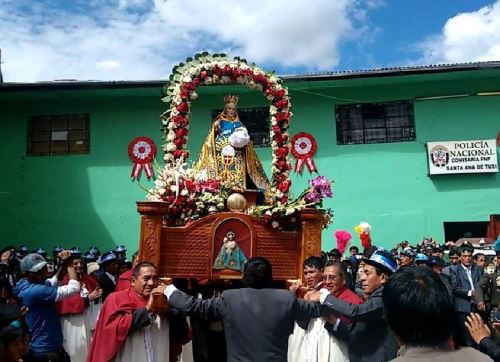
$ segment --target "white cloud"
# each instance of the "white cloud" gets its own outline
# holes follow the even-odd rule
[[[419,46],[423,53],[423,61],[427,63],[446,63],[476,61],[500,60],[500,0],[493,4],[482,8],[476,11],[468,13],[461,13],[449,19],[444,26],[441,34],[432,37],[423,42]]]
[[[363,33],[369,32],[369,27],[359,25],[359,14],[364,13],[380,0],[317,0],[310,2],[299,0],[259,0],[235,2],[230,0],[117,0],[78,2],[83,7],[69,10],[51,7],[52,1],[41,3],[22,1],[11,2],[0,0],[0,45],[2,49],[4,80],[8,82],[68,79],[130,80],[167,78],[173,64],[199,51],[226,52],[232,56],[238,55],[258,63],[288,69],[295,67],[310,70],[330,70],[338,64],[341,56],[339,48],[342,41],[358,39]]]
[[[108,60],[103,60],[96,63],[96,68],[101,69],[108,69],[108,70],[120,67],[120,63],[119,62],[115,60],[111,60],[107,59]]]

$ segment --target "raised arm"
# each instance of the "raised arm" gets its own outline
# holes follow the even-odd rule
[[[205,319],[222,318],[223,314],[223,298],[219,297],[208,299],[201,299],[195,298],[179,290],[174,285],[170,285],[165,288],[164,294],[170,305],[184,312],[188,315],[194,315],[199,316]]]

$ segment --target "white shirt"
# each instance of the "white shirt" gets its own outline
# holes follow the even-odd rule
[[[105,272],[107,276],[111,279],[111,280],[116,286],[116,277],[113,275],[107,272]]]
[[[474,284],[472,279],[471,270],[471,266],[467,267],[465,265],[461,264],[467,275],[471,288],[471,289],[468,293],[469,296],[472,296],[472,292],[473,292],[475,288],[474,289]]]

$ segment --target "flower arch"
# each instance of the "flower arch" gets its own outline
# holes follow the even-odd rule
[[[291,105],[288,89],[281,84],[281,79],[273,74],[265,72],[254,64],[249,64],[243,59],[236,57],[231,59],[224,54],[211,54],[204,52],[174,67],[168,83],[165,87],[166,96],[162,100],[170,105],[169,109],[161,115],[165,142],[163,146],[165,163],[173,164],[179,161],[188,159],[187,141],[191,104],[198,96],[196,92],[197,87],[201,85],[222,84],[241,84],[253,89],[260,90],[269,101],[270,105],[269,109],[271,126],[270,134],[272,142],[272,183],[275,200],[283,203],[287,203],[291,182],[289,175],[291,168],[288,156],[289,152],[288,131],[289,122],[292,115],[290,111]]]

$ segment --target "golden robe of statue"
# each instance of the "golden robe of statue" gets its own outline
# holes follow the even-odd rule
[[[198,172],[206,172],[207,178],[219,179],[227,183],[229,187],[239,191],[243,191],[248,189],[261,191],[267,199],[270,189],[270,185],[261,163],[257,156],[249,137],[246,129],[240,121],[237,112],[237,107],[238,97],[233,95],[229,95],[224,98],[225,105],[224,109],[216,118],[213,123],[212,128],[203,145],[197,162],[194,166]]]

